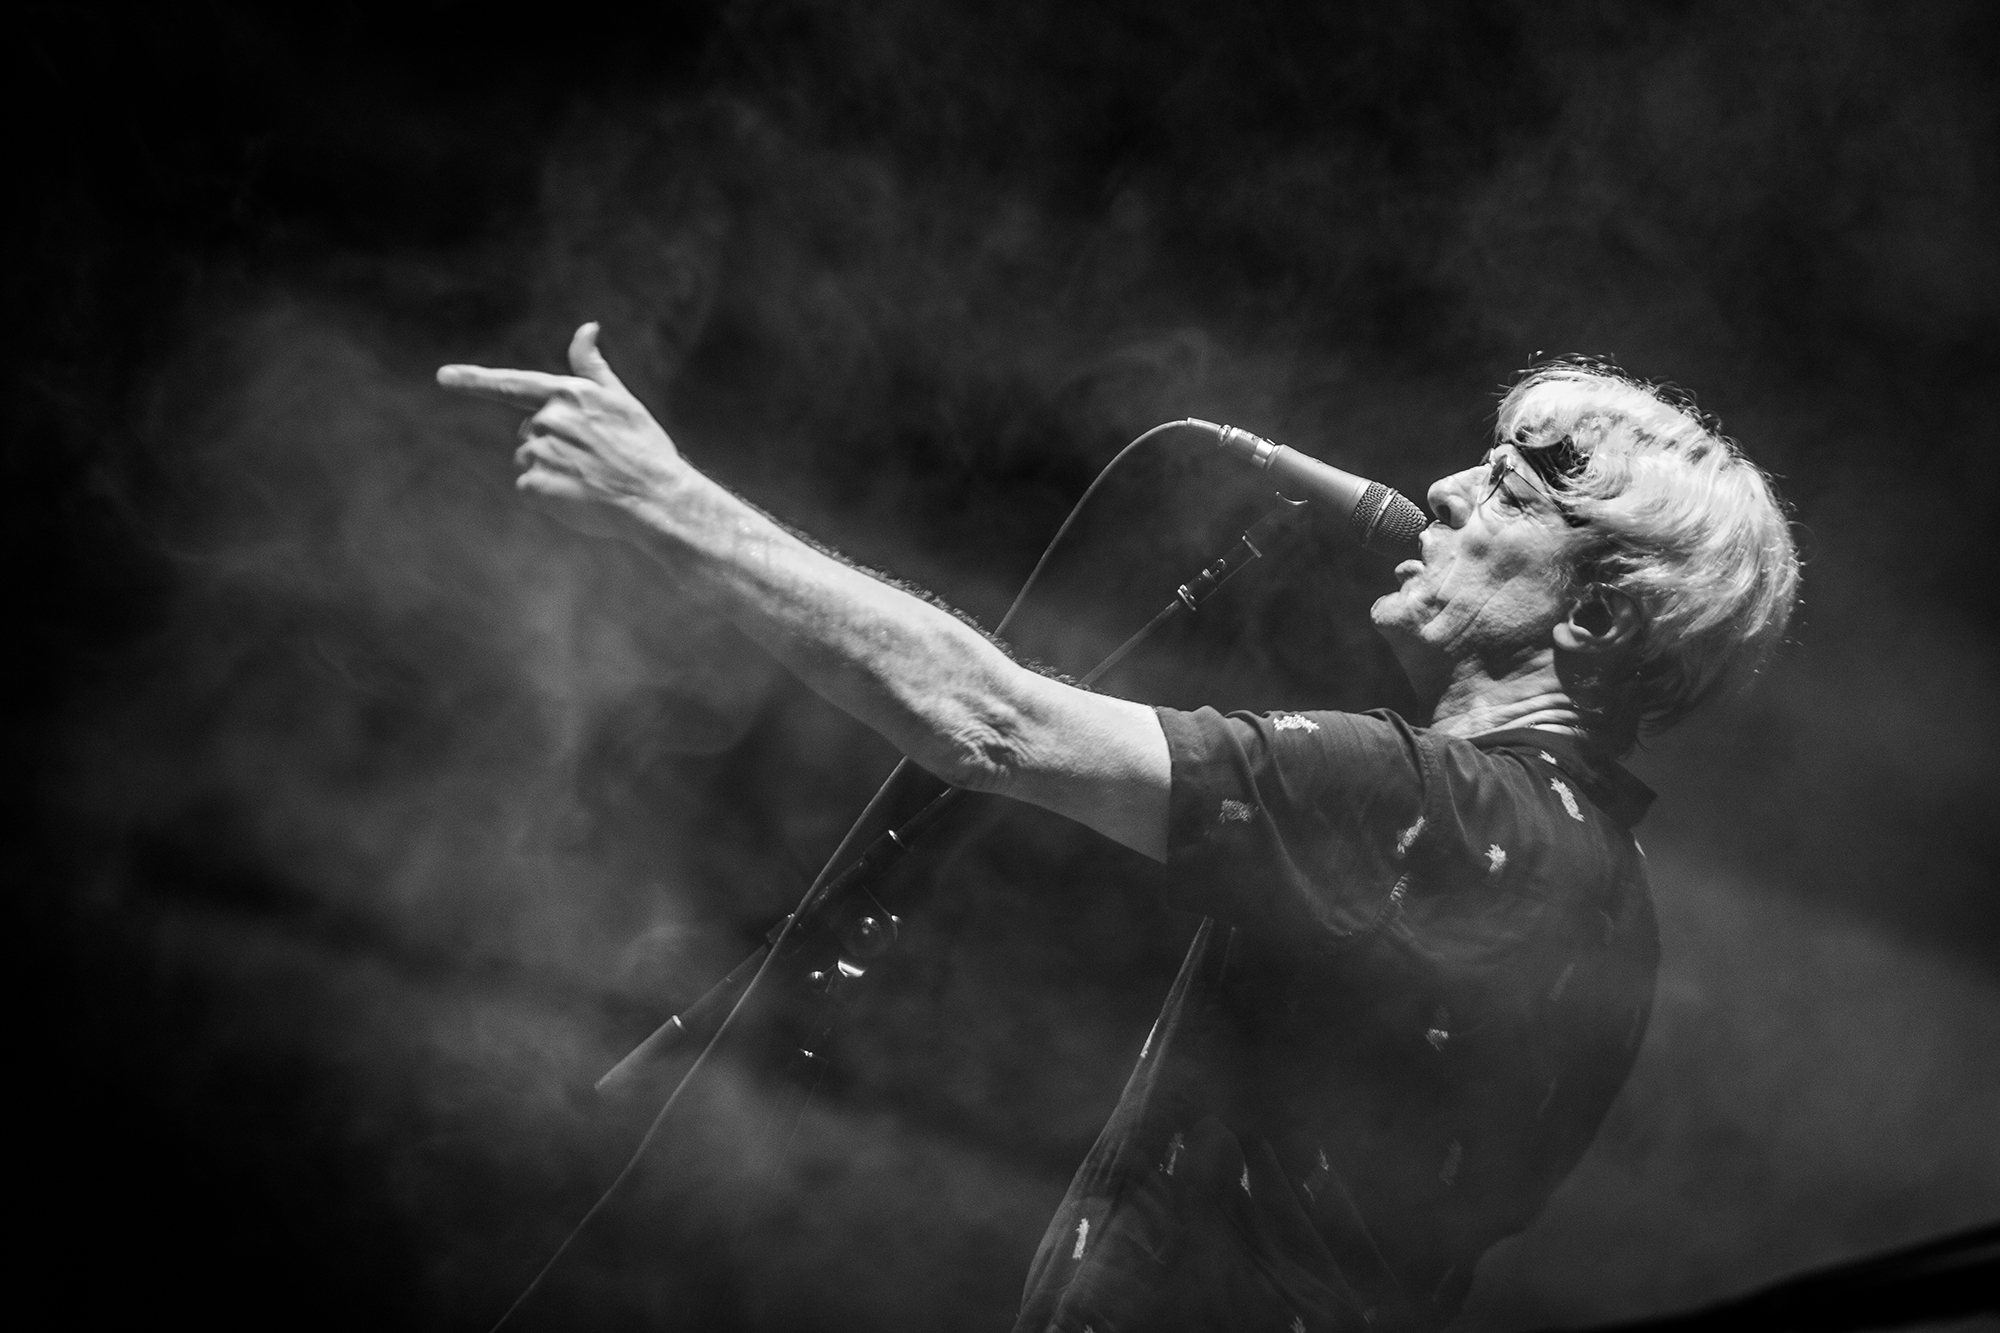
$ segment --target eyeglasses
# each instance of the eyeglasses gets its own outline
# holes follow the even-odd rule
[[[1517,511],[1532,511],[1545,505],[1571,526],[1582,526],[1583,520],[1577,517],[1537,473],[1525,471],[1508,455],[1495,450],[1488,455],[1489,471],[1487,488],[1480,501],[1482,505],[1498,496]]]
[[[1555,495],[1529,473],[1516,466],[1510,457],[1495,450],[1488,457],[1489,468],[1487,488],[1480,501],[1481,505],[1502,495],[1515,508],[1528,509],[1535,507],[1536,497],[1560,511],[1561,506]]]

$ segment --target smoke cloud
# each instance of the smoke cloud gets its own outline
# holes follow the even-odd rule
[[[785,521],[994,625],[1071,502],[1128,437],[1181,415],[1231,421],[1410,491],[1478,454],[1498,384],[1543,351],[1595,350],[1695,388],[1795,502],[1811,559],[1801,626],[1766,680],[1634,761],[1663,799],[1644,828],[1667,950],[1653,1030],[1601,1140],[1537,1226],[1489,1257],[1460,1328],[1497,1330],[1661,1311],[2000,1214],[2000,912],[1991,893],[1996,665],[1982,523],[1997,482],[1987,431],[1996,302],[1991,35],[1964,6],[1691,6],[1641,17],[1591,5],[1354,10],[884,5],[859,14],[776,0],[634,19],[596,71],[468,40],[453,6],[427,10],[393,51],[333,22],[220,12],[143,60],[103,26],[36,39],[58,84],[101,48],[143,99],[94,102],[42,206],[52,334],[26,393],[43,451],[19,475],[63,496],[16,536],[22,573],[64,564],[44,595],[49,705],[34,725],[39,839],[19,908],[55,1000],[48,1127],[90,1187],[38,1186],[126,1277],[92,1300],[162,1300],[232,1318],[459,1329],[494,1319],[624,1162],[645,1120],[588,1089],[625,1050],[720,977],[792,905],[896,757],[624,550],[582,541],[512,491],[513,413],[442,396],[430,375],[445,360],[552,367],[577,322],[601,320],[607,355],[700,465]],[[1006,1328],[1040,1229],[1112,1105],[1194,924],[1159,908],[1140,860],[1038,812],[993,807],[910,866],[905,934],[833,1048],[837,1070],[780,1153],[783,1084],[729,1062],[555,1282],[542,1318],[574,1327]],[[1411,706],[1364,614],[1384,572],[1331,542],[1250,574],[1107,682],[1136,699],[1227,706]],[[1256,489],[1190,442],[1138,457],[1085,520],[1014,639],[1024,655],[1080,672],[1137,626],[1255,510]],[[183,96],[192,69],[234,90],[220,108]],[[107,1221],[77,1199],[95,1192],[130,1201]]]

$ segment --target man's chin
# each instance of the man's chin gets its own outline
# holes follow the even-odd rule
[[[1379,598],[1371,608],[1371,620],[1376,630],[1386,642],[1412,688],[1428,707],[1442,693],[1443,681],[1447,674],[1435,648],[1424,639],[1418,625],[1414,624],[1408,608],[1395,592]]]

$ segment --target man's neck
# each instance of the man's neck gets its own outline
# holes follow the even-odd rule
[[[1433,709],[1431,728],[1442,734],[1462,738],[1525,727],[1539,727],[1580,735],[1584,733],[1579,712],[1558,678],[1552,650],[1547,650],[1496,675],[1479,663],[1468,663],[1447,685]]]

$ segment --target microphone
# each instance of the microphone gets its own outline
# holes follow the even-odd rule
[[[1430,523],[1422,510],[1402,494],[1379,483],[1332,467],[1314,458],[1232,426],[1187,417],[1182,424],[1215,433],[1219,446],[1227,453],[1270,474],[1277,489],[1289,498],[1308,500],[1346,523],[1350,535],[1362,546],[1401,560],[1419,555],[1418,536]]]

